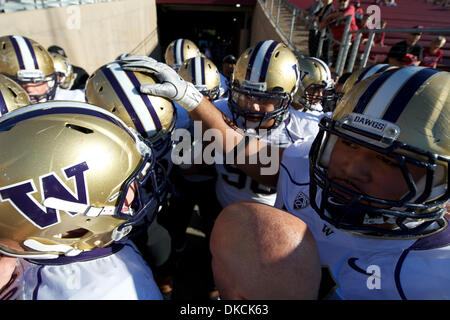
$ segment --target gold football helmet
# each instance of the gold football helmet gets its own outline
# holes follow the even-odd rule
[[[334,82],[329,69],[326,63],[319,59],[314,57],[299,58],[299,72],[300,76],[299,87],[293,99],[295,104],[298,104],[302,107],[314,111],[329,111],[329,103],[335,101],[333,92],[334,86]]]
[[[0,37],[0,72],[11,78],[23,87],[28,93],[32,102],[41,102],[53,99],[57,88],[57,78],[52,58],[43,46],[31,39],[20,36],[11,35]],[[41,88],[37,89],[38,85]]]
[[[263,124],[273,120],[273,125],[266,129],[274,128],[279,125],[287,114],[288,107],[297,89],[298,85],[299,76],[297,59],[291,50],[285,45],[276,41],[270,40],[260,42],[244,51],[237,61],[231,80],[231,94],[229,100],[230,109],[233,114],[235,124],[242,125],[246,130],[249,126],[248,120],[259,122],[255,129],[259,129]],[[243,100],[246,97],[262,100],[271,100],[275,99],[275,109],[270,112],[263,112],[244,110],[239,105],[239,100]]]
[[[73,70],[72,65],[69,63],[67,58],[57,53],[50,53],[54,63],[54,67],[57,74],[59,78],[58,81],[60,87],[64,89],[70,89],[74,83],[75,77]]]
[[[190,40],[181,38],[171,42],[166,49],[165,54],[165,63],[170,66],[177,71],[178,71],[181,65],[184,61],[202,54],[196,44]]]
[[[141,85],[156,83],[156,78],[144,73],[123,70],[119,62],[113,62],[105,65],[96,70],[89,78],[86,84],[86,96],[89,103],[96,105],[111,112],[121,119],[129,126],[133,128],[152,144],[157,158],[165,156],[170,149],[172,141],[171,136],[176,124],[176,110],[173,104],[169,99],[140,93],[139,89]]]
[[[184,61],[178,72],[179,75],[185,80],[193,83],[197,90],[199,90],[204,96],[208,97],[211,102],[215,100],[219,97],[220,91],[220,77],[218,69],[215,65],[210,59],[198,56]]]
[[[345,94],[333,114],[332,118],[323,118],[320,124],[320,130],[313,144],[310,154],[311,174],[310,196],[312,206],[323,219],[341,229],[355,233],[373,236],[409,238],[426,236],[447,227],[444,204],[449,200],[450,137],[448,133],[448,126],[450,115],[450,73],[422,67],[406,67],[392,69],[372,76],[359,82]],[[358,145],[378,153],[383,162],[400,170],[405,184],[410,189],[398,200],[377,198],[358,191],[328,177],[327,173],[330,156],[338,137],[352,144]],[[423,168],[425,175],[416,182],[412,177],[410,166]],[[392,227],[386,229],[386,224]]]
[[[104,247],[125,237],[131,229],[151,212],[156,213],[157,203],[155,195],[158,191],[154,171],[154,157],[150,146],[132,129],[112,114],[103,109],[86,103],[63,101],[53,101],[31,105],[11,112],[0,118],[0,145],[3,151],[0,156],[0,253],[12,256],[34,259],[45,259],[56,258],[61,255],[72,256],[99,247]],[[153,184],[153,190],[146,194],[142,187],[150,180]]]
[[[25,106],[31,104],[31,102],[25,90],[19,85],[15,82],[9,78],[5,76],[0,74],[0,116],[14,110]]]

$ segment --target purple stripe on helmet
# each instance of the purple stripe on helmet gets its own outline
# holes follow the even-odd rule
[[[248,80],[250,79],[251,74],[254,62],[258,53],[260,48],[264,42],[265,41],[262,41],[258,43],[254,49],[248,63],[246,73],[245,79]]]
[[[194,57],[196,58],[192,58],[194,59],[190,61],[191,63],[191,76],[194,82],[194,85],[197,85],[196,72],[196,66],[195,59],[198,57]]]
[[[20,50],[19,46],[16,40],[13,36],[9,36],[9,38],[15,51],[18,61],[19,65],[19,69],[23,70],[24,69],[25,69],[24,63],[21,51]]]
[[[162,126],[159,118],[147,94],[140,93],[140,88],[141,84],[132,71],[125,71],[125,72],[136,89],[137,93],[138,91],[151,116],[156,128],[158,131],[162,129]]]
[[[395,123],[398,119],[410,101],[416,93],[419,88],[432,76],[441,71],[434,69],[426,68],[416,73],[403,84],[402,88],[398,91],[396,95],[385,112],[382,119],[388,121]]]
[[[185,39],[182,39],[181,44],[181,57],[179,58],[182,60],[177,63],[181,64],[184,60],[184,47]]]
[[[276,47],[279,43],[275,41],[273,41],[273,42],[269,47],[264,57],[263,62],[261,69],[259,80],[259,82],[265,82],[265,80],[268,68],[272,54]]]
[[[182,61],[183,63],[184,55],[184,39],[177,39],[174,44],[173,48],[175,60],[174,62],[177,66],[177,64],[181,65]],[[180,52],[180,60],[178,60],[177,52],[177,48],[181,45]]]
[[[361,96],[356,104],[356,105],[353,111],[355,113],[359,113],[363,114],[366,107],[378,90],[385,82],[389,77],[393,75],[397,70],[391,70],[383,73],[370,84],[365,91]]]
[[[39,69],[39,68],[35,52],[31,43],[29,39],[28,38],[24,38],[25,42],[26,43],[29,50],[33,59],[34,63],[34,65],[35,69]]]
[[[8,113],[9,110],[8,109],[2,93],[0,91],[0,116],[4,114]]]
[[[355,85],[361,81],[366,78],[366,74],[374,68],[379,68],[373,73],[376,74],[384,72],[387,68],[391,67],[391,65],[385,64],[387,65],[382,65],[378,64],[380,65],[375,65],[367,68],[359,75],[356,82],[355,81]]]
[[[107,67],[103,67],[102,70],[105,76],[109,82],[112,86],[115,92],[124,106],[132,121],[137,131],[142,135],[146,136],[146,132],[140,120],[128,98],[120,84],[113,74],[111,70]]]
[[[205,68],[205,59],[201,58],[200,60],[201,66],[201,77],[202,85],[206,85],[206,81]]]

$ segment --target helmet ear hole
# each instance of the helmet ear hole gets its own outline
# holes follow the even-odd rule
[[[274,87],[272,90],[272,91],[277,92],[283,92],[283,88],[281,87]]]
[[[8,89],[14,97],[14,98],[18,98],[17,97],[16,91],[15,93],[13,89],[12,91],[12,89],[8,87]]]
[[[61,238],[66,239],[76,238],[80,238],[90,231],[89,230],[82,228],[77,228],[79,229],[75,229],[68,231],[61,235]]]
[[[70,124],[66,124],[65,127],[71,129],[78,131],[85,134],[90,134],[94,132],[94,131],[88,128],[79,126],[78,125]]]

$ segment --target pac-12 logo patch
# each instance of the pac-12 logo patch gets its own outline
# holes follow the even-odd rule
[[[295,208],[293,209],[301,209],[307,207],[309,204],[309,199],[304,193],[300,191],[297,195],[294,201],[293,207]]]

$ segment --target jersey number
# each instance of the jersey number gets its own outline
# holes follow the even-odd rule
[[[222,177],[226,183],[238,189],[244,189],[247,182],[247,178],[250,179],[246,174],[237,168],[233,166],[228,164],[223,164],[228,174],[222,174]],[[268,195],[276,193],[276,189],[263,185],[252,179],[251,180],[250,185],[250,189],[253,193],[258,194]],[[231,179],[234,175],[235,179]]]

